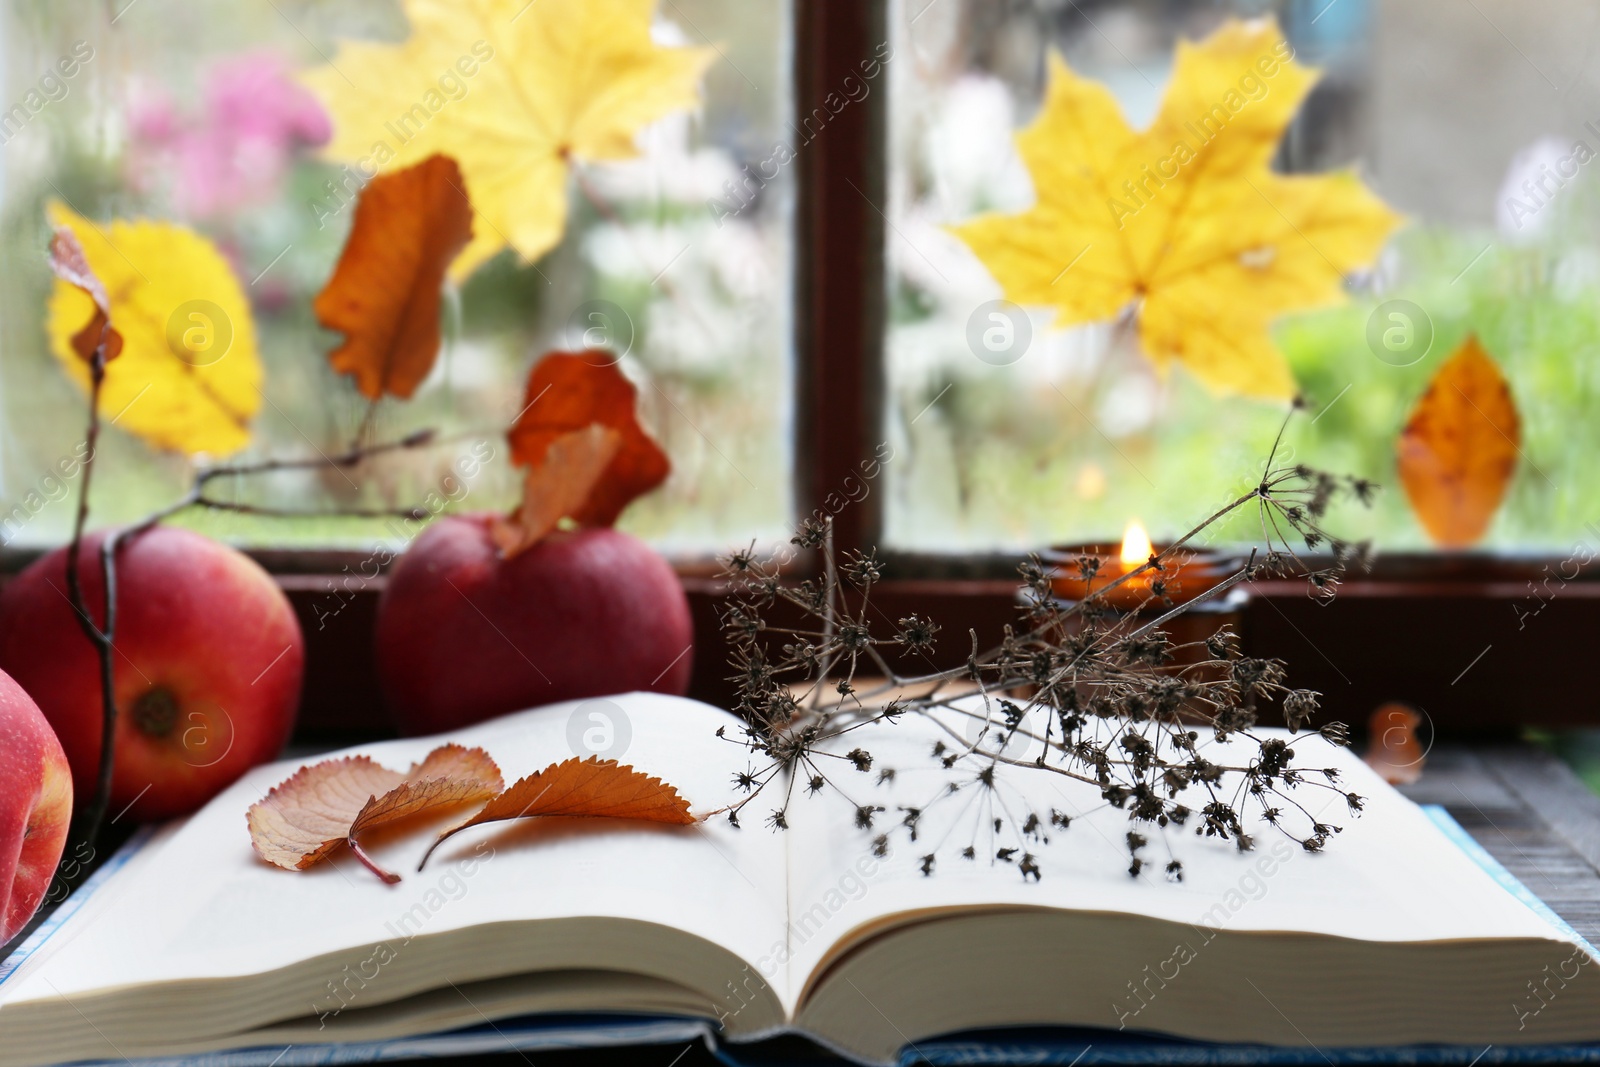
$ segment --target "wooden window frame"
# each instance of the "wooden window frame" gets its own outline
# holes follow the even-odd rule
[[[1570,558],[1414,554],[1382,558],[1370,575],[1352,577],[1326,607],[1308,597],[1300,581],[1255,582],[1238,626],[1248,652],[1287,658],[1295,684],[1321,690],[1330,713],[1359,725],[1378,704],[1399,699],[1424,710],[1440,735],[1508,733],[1527,725],[1566,726],[1600,722],[1595,700],[1583,682],[1589,651],[1600,646],[1600,583]],[[884,470],[867,477],[883,437],[886,387],[883,348],[887,288],[886,149],[888,78],[884,74],[867,95],[844,106],[812,140],[797,149],[794,512],[830,515],[840,550],[874,547],[882,539]],[[297,610],[309,644],[301,733],[321,739],[370,736],[390,731],[379,700],[371,644],[382,580],[358,577],[367,553],[260,550],[251,553],[278,578]],[[889,578],[873,596],[887,620],[915,612],[938,620],[946,636],[935,656],[941,667],[965,659],[967,629],[994,636],[1015,615],[1015,558],[881,553]],[[888,0],[794,0],[793,68],[796,126],[888,39]],[[691,695],[725,703],[731,694],[716,611],[723,592],[712,563],[704,559],[677,561],[694,613],[697,647]],[[0,575],[13,573],[38,553],[0,548]],[[801,556],[793,564],[797,577],[815,571],[816,561]]]

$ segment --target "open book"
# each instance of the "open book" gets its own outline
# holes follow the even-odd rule
[[[1129,876],[1126,813],[1106,806],[1094,786],[1015,767],[993,796],[979,796],[949,824],[920,827],[927,849],[896,836],[887,856],[872,854],[877,829],[856,829],[852,804],[833,791],[794,802],[786,832],[764,826],[765,798],[734,829],[722,817],[689,828],[557,819],[471,829],[447,842],[420,874],[413,869],[431,836],[423,831],[375,839],[368,850],[405,880],[386,886],[344,853],[303,873],[271,868],[252,853],[244,811],[299,764],[259,767],[189,820],[161,829],[0,983],[0,1067],[420,1035],[538,1012],[611,1012],[711,1019],[732,1042],[796,1031],[864,1063],[891,1063],[899,1049],[939,1033],[1016,1025],[1124,1028],[1206,1040],[1325,1048],[1438,1042],[1507,1045],[1600,1040],[1600,971],[1582,940],[1512,895],[1351,754],[1305,734],[1293,741],[1304,762],[1342,768],[1347,787],[1370,798],[1365,813],[1352,819],[1335,792],[1304,789],[1302,803],[1344,829],[1322,854],[1308,854],[1263,825],[1253,854],[1181,830],[1169,836],[1186,876],[1169,883],[1157,862]],[[695,701],[637,693],[613,698],[632,735],[619,759],[674,784],[698,812],[729,804],[745,753],[713,733],[734,718]],[[951,777],[929,754],[935,728],[909,719],[852,733],[877,759],[870,775],[839,762],[852,799],[887,809],[921,805]],[[569,728],[581,706],[567,703],[520,713],[451,734],[450,740],[487,747],[511,780],[571,755]],[[1037,882],[994,855],[987,804],[1074,816],[1036,847]],[[421,758],[437,741],[416,738],[354,749],[396,768]],[[941,858],[928,876],[920,856],[938,844]],[[884,766],[897,770],[891,784],[874,784]]]

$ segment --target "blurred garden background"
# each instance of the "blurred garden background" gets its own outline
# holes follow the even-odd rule
[[[1565,550],[1600,518],[1599,430],[1590,415],[1600,401],[1600,189],[1588,165],[1546,189],[1533,213],[1507,207],[1583,142],[1600,151],[1600,62],[1592,62],[1600,14],[1570,0],[1545,3],[1341,0],[895,0],[885,75],[869,91],[889,93],[887,408],[886,543],[893,548],[956,553],[1113,538],[1136,516],[1159,538],[1174,535],[1252,482],[1284,413],[1280,404],[1211,395],[1181,368],[1161,377],[1114,324],[1054,329],[1047,311],[1031,308],[1032,344],[1005,367],[976,359],[966,338],[971,312],[1000,290],[949,227],[988,210],[1019,211],[1034,195],[1011,138],[1038,111],[1049,50],[1111,87],[1135,127],[1156,112],[1178,38],[1199,39],[1230,15],[1275,15],[1301,59],[1325,72],[1278,153],[1280,170],[1316,172],[1349,165],[1409,219],[1373,270],[1349,279],[1349,304],[1281,319],[1275,333],[1312,407],[1288,432],[1294,458],[1385,484],[1374,513],[1334,521],[1390,551],[1428,547],[1395,481],[1395,439],[1434,369],[1472,331],[1508,378],[1524,427],[1518,474],[1483,546],[1502,553]],[[253,305],[267,374],[251,455],[331,454],[353,440],[366,404],[323,358],[337,338],[316,326],[309,302],[328,277],[350,224],[348,170],[321,155],[329,120],[293,73],[329,62],[341,39],[401,40],[407,27],[394,0],[239,0],[224,18],[193,20],[177,0],[9,0],[0,32],[5,107],[0,234],[8,268],[0,300],[0,497],[11,511],[4,542],[40,546],[65,540],[74,488],[50,472],[82,440],[82,398],[47,350],[46,202],[59,200],[92,219],[158,217],[194,226],[224,248]],[[622,524],[674,553],[705,554],[738,542],[781,540],[791,520],[793,167],[777,149],[806,150],[792,115],[787,4],[762,0],[662,0],[654,32],[662,41],[716,46],[700,110],[649,127],[634,162],[579,168],[565,240],[534,265],[501,254],[449,301],[443,356],[416,401],[379,410],[379,439],[433,425],[443,434],[494,437],[517,412],[526,368],[544,350],[596,340],[616,346],[675,468],[665,491],[642,499]],[[337,474],[286,474],[249,488],[260,502],[408,504],[444,484],[461,442],[370,463],[356,487]],[[103,447],[95,522],[128,521],[178,496],[191,466],[112,429]],[[280,521],[199,511],[180,520],[241,544],[346,546],[394,537],[382,524],[342,519]],[[1433,335],[1425,354],[1404,367],[1379,357],[1367,340],[1375,309],[1397,299],[1422,309]],[[492,462],[454,506],[508,508],[517,495],[511,466]],[[70,79],[50,72],[85,41],[95,42]]]
[[[965,332],[974,307],[1000,296],[999,286],[949,227],[986,211],[1018,212],[1034,193],[1011,139],[1039,110],[1048,51],[1058,50],[1076,72],[1109,85],[1134,129],[1149,124],[1170,76],[1176,41],[1201,39],[1231,14],[1276,16],[1299,60],[1324,72],[1280,147],[1275,168],[1294,173],[1351,167],[1407,219],[1373,270],[1348,279],[1349,304],[1283,318],[1274,332],[1312,409],[1291,424],[1287,437],[1293,459],[1384,484],[1373,513],[1337,515],[1332,526],[1391,550],[1429,547],[1395,476],[1396,439],[1429,379],[1467,334],[1474,331],[1508,380],[1522,419],[1521,462],[1483,547],[1502,552],[1563,550],[1600,537],[1600,472],[1590,460],[1600,442],[1590,412],[1600,409],[1600,185],[1584,164],[1534,199],[1522,183],[1552,174],[1580,140],[1600,152],[1600,60],[1594,60],[1600,13],[1583,5],[1325,0],[1279,2],[903,0],[897,7],[891,154],[890,430],[910,459],[892,468],[889,538],[898,547],[945,551],[1112,539],[1135,516],[1159,539],[1174,536],[1253,484],[1282,420],[1282,405],[1211,395],[1180,368],[1163,379],[1113,324],[1053,330],[1049,309],[1030,309],[1032,343],[1011,365],[993,366],[974,357]],[[1409,300],[1431,321],[1432,343],[1408,365],[1368,344],[1368,325],[1381,304]],[[1261,540],[1243,516],[1220,536]]]
[[[507,252],[473,275],[447,304],[444,347],[434,373],[410,403],[381,405],[373,438],[386,441],[427,426],[458,442],[367,462],[359,472],[284,473],[240,487],[254,501],[281,506],[418,504],[432,491],[459,509],[510,509],[521,489],[500,435],[520,409],[527,368],[548,349],[603,344],[624,353],[623,366],[639,385],[643,415],[675,463],[669,485],[631,508],[626,525],[668,551],[698,552],[738,539],[780,537],[789,519],[791,173],[753,183],[740,168],[766,157],[789,117],[784,6],[725,0],[674,0],[663,7],[654,33],[665,44],[714,44],[721,54],[706,75],[703,108],[656,123],[640,137],[637,160],[585,169],[563,243],[536,263],[522,266]],[[328,279],[348,233],[357,183],[343,162],[321,157],[330,119],[292,75],[331,60],[341,39],[402,40],[409,28],[392,0],[241,0],[222,17],[196,20],[180,1],[11,0],[3,24],[5,101],[23,103],[45,74],[58,84],[24,123],[6,126],[0,194],[0,239],[9,268],[0,299],[0,496],[8,510],[34,492],[45,505],[0,529],[6,543],[52,545],[67,540],[76,489],[51,472],[83,439],[83,400],[49,352],[43,312],[49,291],[47,202],[59,199],[90,219],[154,217],[190,225],[221,246],[253,306],[266,375],[249,456],[331,456],[351,445],[367,403],[325,360],[339,336],[318,328],[310,302]],[[112,428],[101,449],[95,492],[95,524],[133,520],[183,494],[192,466]],[[194,510],[177,520],[238,544],[347,547],[398,538],[394,526],[353,519],[280,519]],[[464,487],[452,480],[452,463],[480,437],[494,441],[499,459]],[[53,72],[79,41],[92,54],[69,79]]]

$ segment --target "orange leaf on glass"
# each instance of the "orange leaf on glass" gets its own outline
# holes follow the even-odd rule
[[[345,341],[328,355],[331,366],[339,373],[352,375],[360,392],[373,401],[386,394],[408,399],[432,369],[439,349],[441,288],[447,268],[471,238],[473,213],[457,163],[447,156],[434,155],[409,168],[373,178],[360,193],[349,238],[334,273],[313,304],[321,325],[345,333]]]
[[[363,832],[408,818],[494,797],[504,786],[499,768],[483,749],[450,744],[437,748],[405,772],[391,770],[364,756],[328,760],[302,768],[249,808],[247,820],[254,849],[264,860],[286,869],[303,870],[315,864],[344,842],[360,861],[386,882],[398,882],[400,877],[379,867],[362,849],[359,839]]]
[[[598,349],[578,353],[550,352],[530,371],[522,412],[507,433],[514,463],[528,469],[524,500],[519,509],[501,523],[496,537],[503,551],[510,556],[537,543],[564,517],[580,527],[610,527],[633,499],[663,483],[671,469],[667,456],[636,420],[636,389],[615,365],[615,356]]]
[[[1409,501],[1429,536],[1440,546],[1460,549],[1481,539],[1505,495],[1520,453],[1520,419],[1506,380],[1475,338],[1470,335],[1436,373],[1414,408],[1398,441],[1398,470]]]
[[[97,350],[104,344],[104,361],[109,362],[119,355],[123,346],[123,337],[110,323],[110,301],[102,282],[89,265],[86,254],[76,235],[69,227],[61,226],[55,230],[50,243],[50,266],[56,276],[83,291],[93,301],[94,309],[87,324],[71,337],[71,343],[76,354],[86,362],[92,361]]]
[[[698,821],[689,812],[687,801],[673,787],[630,766],[592,756],[585,760],[574,757],[521,779],[491,800],[471,819],[441,834],[418,864],[419,871],[439,845],[456,834],[471,827],[493,822],[546,816],[597,817],[640,820],[675,825],[689,825]]]

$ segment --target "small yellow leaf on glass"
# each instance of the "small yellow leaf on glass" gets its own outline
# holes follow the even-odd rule
[[[249,423],[261,404],[262,373],[250,305],[227,260],[208,239],[180,225],[150,220],[91,222],[57,202],[48,206],[51,225],[72,230],[94,275],[103,283],[112,321],[124,340],[119,356],[106,364],[99,414],[159,449],[221,457],[237,452],[250,441]],[[80,287],[58,277],[49,302],[47,327],[52,351],[70,378],[87,391],[90,369],[73,342],[96,311],[94,299]]]

